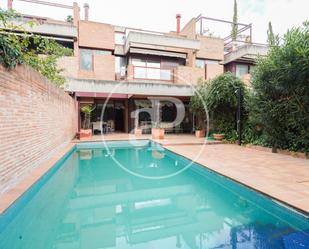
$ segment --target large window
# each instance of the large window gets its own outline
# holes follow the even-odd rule
[[[89,71],[93,70],[93,56],[96,55],[110,55],[112,54],[111,51],[105,50],[86,49],[83,48],[81,49],[80,50],[80,69],[83,70]]]
[[[121,56],[115,56],[115,73],[118,73],[123,76],[125,74],[126,62],[126,58]]]
[[[131,62],[134,67],[134,78],[137,79],[151,79],[158,80],[171,81],[172,79],[172,70],[179,65],[178,61],[163,60],[159,57],[155,58],[132,58]]]
[[[248,65],[238,64],[236,66],[236,76],[239,77],[243,76],[244,75],[249,73],[249,67]]]

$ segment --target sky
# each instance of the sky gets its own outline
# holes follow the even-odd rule
[[[81,8],[81,16],[83,19],[83,4],[87,2],[90,6],[89,12],[91,21],[95,21],[117,25],[166,32],[175,30],[176,23],[175,16],[178,13],[182,15],[181,23],[182,27],[192,18],[201,14],[208,17],[218,18],[231,21],[233,16],[233,4],[234,0],[135,0],[76,0]],[[290,28],[301,25],[303,21],[309,20],[309,0],[237,0],[238,6],[238,21],[242,23],[253,23],[253,42],[266,43],[268,23],[271,20],[274,32],[282,36]],[[13,0],[13,6],[16,11],[27,14],[31,14],[39,16],[47,16],[56,19],[64,20],[73,11],[67,10],[24,2],[17,0]],[[229,34],[230,28],[229,24],[220,25],[210,22],[204,24],[204,28],[209,30],[217,36],[225,37]],[[49,1],[72,5],[73,0],[49,0]],[[6,7],[6,0],[0,0],[0,7]]]

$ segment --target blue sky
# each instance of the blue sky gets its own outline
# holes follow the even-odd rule
[[[82,9],[81,16],[83,16],[83,3],[88,2],[90,6],[90,20],[126,26],[162,31],[166,31],[175,30],[175,14],[179,12],[182,16],[181,24],[183,25],[192,18],[195,17],[201,13],[206,16],[224,19],[228,20],[232,20],[233,12],[233,0],[157,0],[153,1],[143,0],[77,0]],[[268,21],[272,21],[274,31],[282,35],[288,29],[292,27],[301,25],[304,20],[309,19],[309,0],[238,0],[238,17],[240,22],[249,23],[253,23],[253,38],[254,42],[266,42],[266,33]],[[14,6],[17,11],[24,13],[52,17],[56,19],[65,19],[66,15],[71,14],[70,11],[22,2],[17,0],[14,0]],[[209,28],[216,34],[224,36],[230,31],[230,25],[220,26],[215,26],[209,22]],[[72,0],[50,0],[50,1],[68,4],[72,4]],[[0,6],[6,6],[6,0],[0,0]]]

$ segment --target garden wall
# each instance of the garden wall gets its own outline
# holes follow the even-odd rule
[[[75,135],[77,130],[77,105],[75,100],[61,89],[50,82],[45,78],[31,68],[19,65],[16,69],[9,71],[0,66],[0,193],[5,192],[9,186],[14,185],[19,180],[28,174],[34,169],[70,142]]]

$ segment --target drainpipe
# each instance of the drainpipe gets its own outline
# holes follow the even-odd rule
[[[84,5],[84,18],[87,22],[89,19],[89,5],[90,4],[86,3]]]
[[[180,25],[181,15],[180,14],[176,14],[176,31],[179,35],[180,31]]]
[[[12,8],[13,0],[8,0],[7,2],[7,6],[8,10],[11,10]]]

